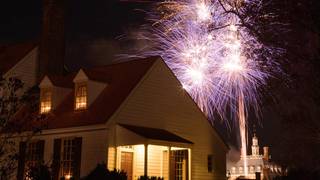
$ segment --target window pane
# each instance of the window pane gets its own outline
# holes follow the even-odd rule
[[[60,164],[61,162],[60,177],[71,177],[73,176],[74,162],[74,157],[71,155],[74,154],[75,147],[74,140],[72,139],[64,139],[63,142],[63,147],[61,148],[62,154]]]
[[[50,89],[41,89],[41,95],[40,100],[41,98],[40,109],[40,113],[46,113],[50,112],[51,108],[51,100],[52,94]]]
[[[84,85],[77,85],[76,90],[75,96],[76,94],[75,101],[75,109],[85,109],[87,106],[87,87],[84,83]]]

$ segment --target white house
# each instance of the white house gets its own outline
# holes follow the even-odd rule
[[[241,156],[239,161],[237,162],[227,162],[227,175],[230,180],[234,180],[240,177],[242,177],[248,179],[257,179],[257,176],[261,179],[267,180],[275,178],[276,176],[280,176],[284,174],[283,170],[282,170],[281,166],[278,165],[270,160],[269,149],[267,146],[263,147],[263,154],[260,154],[260,148],[258,142],[258,138],[255,133],[252,139],[252,144],[251,148],[252,154],[250,155],[245,156]],[[244,167],[244,161],[246,161],[246,167]]]
[[[157,57],[130,61],[106,66],[102,66],[88,69],[81,69],[77,72],[64,75],[46,75],[39,84],[40,90],[40,102],[39,113],[48,114],[46,128],[38,135],[34,136],[30,142],[21,141],[19,145],[20,158],[17,173],[17,179],[23,178],[26,167],[40,160],[53,165],[54,180],[62,177],[78,179],[87,175],[100,163],[105,162],[108,169],[123,169],[127,174],[129,179],[135,179],[143,175],[164,177],[164,179],[177,180],[199,180],[226,179],[226,154],[228,150],[227,146],[210,123],[161,58]]]

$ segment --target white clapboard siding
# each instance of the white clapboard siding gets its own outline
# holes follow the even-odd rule
[[[87,175],[96,167],[98,163],[106,163],[107,147],[107,129],[100,129],[82,128],[78,132],[78,128],[74,128],[74,130],[70,129],[66,132],[64,129],[48,130],[43,130],[43,133],[40,135],[33,136],[32,139],[39,140],[45,140],[44,155],[44,162],[50,165],[53,159],[54,139],[60,138],[77,137],[82,137],[81,165],[81,178]]]
[[[148,148],[148,175],[151,176],[156,176],[161,177],[162,175],[162,165],[163,151],[162,147],[160,146],[149,145]]]
[[[132,92],[125,102],[122,105],[120,109],[113,117],[112,121],[115,122],[143,126],[165,129],[193,142],[194,144],[191,150],[191,179],[199,179],[203,180],[210,179],[225,179],[226,171],[226,153],[227,149],[223,142],[219,137],[205,117],[185,91],[183,89],[175,77],[165,64],[163,61],[157,61],[142,80]],[[215,163],[213,173],[209,173],[207,169],[207,155],[213,155]]]
[[[25,57],[24,57],[13,67],[4,75],[5,78],[14,77],[16,77],[20,79],[24,84],[24,88],[26,89],[31,87],[35,85],[36,84],[37,76],[37,71],[38,51],[38,47],[36,47],[33,49],[28,53],[27,53]]]

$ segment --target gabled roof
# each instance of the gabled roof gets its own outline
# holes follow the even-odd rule
[[[156,61],[162,59],[159,57],[149,57],[149,58],[134,60],[110,65],[84,69],[83,70],[89,80],[93,80],[106,83],[107,85],[98,96],[92,104],[85,110],[78,111],[74,110],[74,84],[73,80],[77,74],[77,72],[70,73],[64,76],[48,76],[53,85],[61,87],[66,87],[72,89],[69,93],[56,108],[50,114],[46,120],[47,122],[45,129],[49,129],[68,128],[93,125],[106,123],[116,111],[131,92],[146,74]],[[127,125],[125,128],[150,139],[164,135],[163,140],[172,141],[182,141],[186,143],[193,143],[177,136],[169,132],[157,129],[139,127],[135,127]],[[229,146],[223,141],[227,148]],[[200,108],[198,112],[201,112]],[[215,131],[215,127],[212,126]],[[217,135],[221,138],[221,135]]]
[[[174,134],[166,130],[162,129],[145,127],[122,124],[118,124],[121,126],[141,136],[149,139],[160,140],[168,141],[173,142],[179,142],[184,143],[193,144],[192,142]]]
[[[9,45],[0,45],[0,75],[2,75],[6,73],[28,54],[31,50],[35,48],[37,44],[34,42],[28,42],[24,43]]]
[[[150,58],[135,60],[111,65],[92,68],[87,69],[83,69],[89,79],[107,83],[108,85],[100,94],[94,102],[89,106],[87,110],[79,111],[74,111],[74,90],[67,95],[60,105],[53,111],[48,120],[48,128],[51,129],[72,127],[79,126],[84,126],[105,123],[119,107],[133,89],[154,63],[160,57],[150,57]],[[59,86],[73,86],[72,80],[76,73],[72,73],[64,77],[49,77],[53,84]]]

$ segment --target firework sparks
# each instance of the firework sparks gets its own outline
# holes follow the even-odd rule
[[[266,80],[270,75],[268,68],[278,65],[273,60],[267,57],[261,60],[259,53],[267,48],[249,33],[248,29],[241,25],[241,21],[237,15],[233,13],[227,13],[236,10],[241,12],[241,8],[249,3],[257,5],[261,4],[260,0],[242,1],[244,0],[230,0],[226,1],[218,0],[176,0],[157,4],[157,11],[150,14],[150,18],[153,22],[153,27],[139,38],[151,42],[151,46],[141,51],[140,56],[149,56],[160,55],[175,74],[182,84],[184,89],[190,94],[201,109],[211,120],[214,112],[218,112],[224,119],[226,109],[230,109],[232,114],[238,121],[241,139],[241,147],[242,156],[246,156],[246,115],[249,105],[257,110],[259,103],[259,87],[266,84]]]
[[[193,0],[182,0],[159,3],[156,13],[151,13],[150,17],[154,23],[148,34],[144,34],[138,39],[143,39],[152,42],[152,46],[142,51],[139,55],[146,56],[160,55],[175,74],[188,92],[198,104],[202,111],[212,118],[213,112],[217,112],[223,117],[228,106],[232,112],[237,113],[238,99],[239,95],[243,93],[246,108],[246,104],[250,104],[254,108],[258,107],[258,90],[259,86],[264,85],[269,74],[264,65],[274,63],[259,60],[257,54],[263,47],[255,37],[251,36],[247,30],[241,25],[238,16],[231,14],[225,12],[234,8],[229,2],[222,6],[220,1],[214,0],[201,0],[197,1]]]

